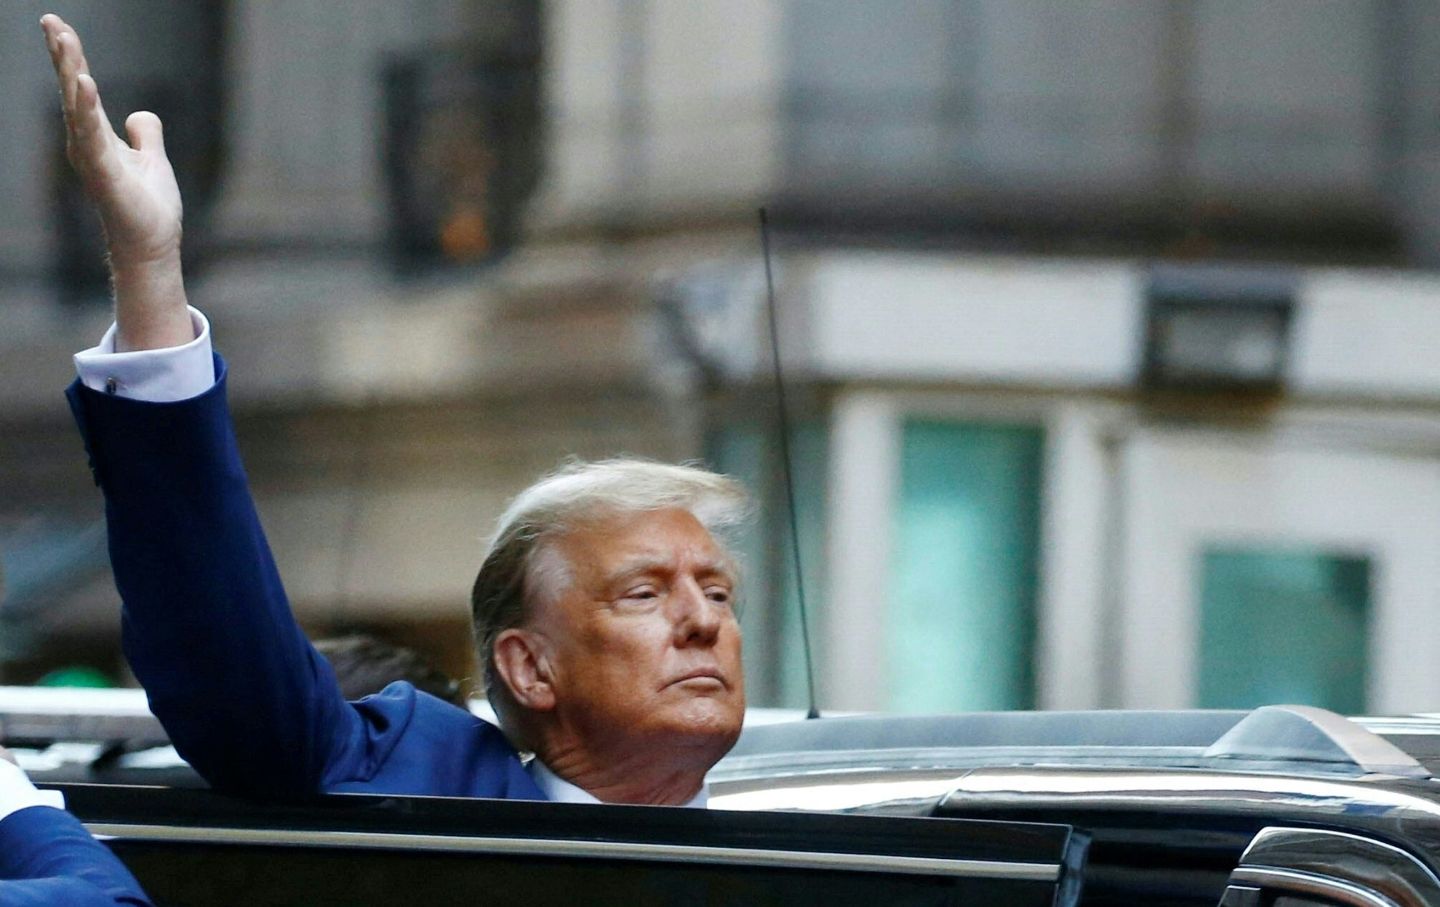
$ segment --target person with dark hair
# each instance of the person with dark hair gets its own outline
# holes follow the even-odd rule
[[[315,648],[330,664],[334,671],[342,693],[347,700],[354,701],[379,693],[390,684],[397,681],[406,681],[422,692],[464,708],[467,704],[460,684],[429,663],[417,651],[392,644],[370,634],[355,633],[314,641]]]
[[[76,355],[79,378],[68,392],[106,508],[112,564],[124,607],[124,644],[131,666],[179,752],[215,787],[266,799],[333,791],[704,805],[706,774],[738,738],[745,708],[735,562],[720,536],[747,513],[747,497],[737,482],[702,469],[630,460],[571,465],[524,491],[505,512],[473,587],[472,611],[488,695],[500,720],[499,729],[402,681],[356,703],[346,702],[332,671],[296,625],[251,501],[225,403],[225,362],[212,354],[209,324],[187,301],[180,265],[181,202],[157,117],[135,112],[125,122],[128,143],[112,130],[76,32],[57,16],[46,15],[41,24],[61,89],[69,158],[101,213],[116,301],[116,322],[97,347]]]
[[[63,799],[58,792],[37,790],[5,749],[0,746],[0,907],[112,907],[116,905],[147,906],[151,903],[129,871],[70,814],[63,809]]]

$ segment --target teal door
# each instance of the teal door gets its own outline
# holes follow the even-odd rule
[[[888,709],[917,712],[1032,708],[1034,701],[1034,649],[1043,433],[1036,427],[917,419],[904,422],[901,450],[899,501],[895,510],[892,594],[887,617]]]

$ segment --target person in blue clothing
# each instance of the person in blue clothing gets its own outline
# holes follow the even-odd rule
[[[135,879],[107,849],[97,842],[71,814],[63,810],[63,800],[58,792],[37,790],[4,748],[0,746],[0,907],[106,907],[151,904]]]
[[[187,301],[180,265],[182,203],[156,116],[142,111],[128,116],[124,140],[112,129],[75,30],[51,13],[40,23],[60,85],[69,158],[102,216],[115,295],[116,321],[97,347],[76,355],[79,377],[68,392],[97,483],[103,491],[127,657],[179,751],[215,787],[264,799],[336,791],[704,805],[704,775],[738,737],[745,703],[734,561],[716,536],[743,516],[746,495],[731,479],[694,468],[628,460],[571,465],[522,492],[504,515],[472,590],[472,614],[488,691],[503,731],[402,682],[355,703],[345,702],[331,670],[296,626],[249,495],[226,405],[224,360],[212,353],[209,323]]]

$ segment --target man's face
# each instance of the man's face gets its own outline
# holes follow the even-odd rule
[[[549,555],[553,589],[538,608],[532,627],[550,642],[556,719],[594,746],[664,746],[678,758],[718,758],[732,746],[742,724],[745,705],[740,632],[733,608],[736,579],[731,562],[706,529],[687,510],[667,509],[596,522],[557,538]]]

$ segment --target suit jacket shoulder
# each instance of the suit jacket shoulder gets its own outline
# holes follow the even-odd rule
[[[149,900],[129,871],[72,816],[62,810],[40,806],[20,810],[0,821],[0,907],[112,907],[116,905],[151,905]]]

